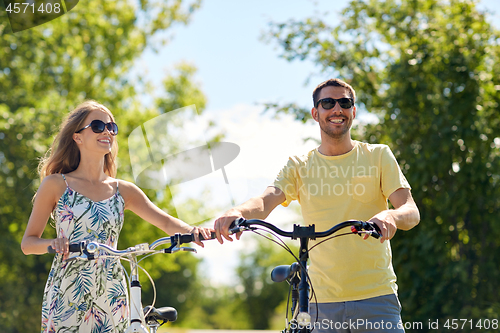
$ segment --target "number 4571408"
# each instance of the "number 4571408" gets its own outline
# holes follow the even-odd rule
[[[499,319],[489,319],[479,320],[475,321],[471,319],[449,319],[445,321],[444,327],[448,329],[453,329],[453,330],[470,328],[471,329],[475,328],[484,329],[498,329],[499,325]]]
[[[53,13],[51,12],[57,13],[61,13],[61,4],[57,3],[53,4],[48,2],[49,3],[42,4],[36,8],[34,3],[9,3],[7,7],[6,6],[6,11],[10,13],[26,13],[27,11],[33,13]]]

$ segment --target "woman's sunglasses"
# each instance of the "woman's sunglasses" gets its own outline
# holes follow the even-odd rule
[[[322,99],[317,102],[315,107],[317,108],[320,103],[323,108],[323,109],[328,110],[334,108],[337,102],[338,102],[341,108],[346,109],[353,107],[354,103],[353,99],[349,98],[343,98],[337,99],[329,98],[325,98],[323,99]]]
[[[113,135],[117,135],[118,131],[118,127],[114,122],[104,123],[103,121],[99,120],[93,120],[91,123],[77,131],[74,133],[79,133],[85,129],[89,127],[91,127],[92,131],[95,133],[102,133],[106,128]]]

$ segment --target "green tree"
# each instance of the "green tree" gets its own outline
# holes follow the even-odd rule
[[[309,60],[319,65],[320,70],[342,78],[351,83],[358,93],[358,107],[378,114],[379,124],[364,126],[362,138],[369,142],[390,144],[413,188],[412,192],[421,214],[421,224],[409,232],[398,232],[392,242],[395,265],[403,308],[403,322],[419,321],[427,323],[429,319],[439,319],[443,325],[446,319],[459,318],[497,318],[500,311],[499,293],[495,284],[500,278],[500,232],[496,226],[500,210],[499,176],[500,120],[498,114],[500,99],[500,33],[487,22],[487,14],[476,9],[476,1],[460,0],[368,0],[352,1],[342,12],[338,26],[331,26],[323,20],[316,18],[271,25],[270,40],[279,44],[284,58],[290,60]],[[298,119],[307,121],[306,110],[292,105],[278,106],[268,105],[276,111],[294,113]]]
[[[9,33],[5,9],[0,2],[0,117],[0,232],[3,236],[0,245],[0,275],[2,282],[0,289],[0,320],[4,332],[27,332],[37,330],[40,324],[41,299],[51,260],[50,256],[24,256],[20,250],[20,242],[31,211],[31,199],[39,184],[36,168],[39,159],[47,150],[64,115],[85,99],[95,99],[109,107],[115,115],[120,125],[119,141],[120,145],[118,177],[133,181],[131,171],[126,139],[132,130],[143,122],[160,114],[163,110],[159,102],[165,100],[182,105],[196,104],[201,112],[205,104],[204,95],[192,84],[178,87],[175,93],[160,92],[157,102],[144,106],[141,94],[152,94],[153,90],[141,76],[132,77],[130,73],[136,59],[149,47],[157,47],[164,39],[153,38],[160,32],[169,31],[175,24],[187,24],[191,14],[199,5],[200,1],[130,1],[100,0],[80,3],[72,11],[49,23],[15,34]],[[159,234],[134,215],[128,213],[120,245],[154,240]],[[196,260],[188,256],[163,258],[163,265],[152,265],[151,273],[157,277],[159,269],[171,273],[185,271],[185,264],[195,277]],[[165,79],[165,87],[171,82],[192,82],[194,68],[182,64],[178,72]],[[169,208],[170,197],[157,198],[156,192],[148,191],[148,196],[162,207]],[[128,235],[134,226],[140,230],[140,242]],[[190,286],[187,280],[177,279],[180,293]],[[54,229],[48,225],[45,236],[54,235]],[[190,99],[189,92],[197,92]],[[176,95],[180,90],[187,95]]]
[[[278,316],[283,319],[286,315],[285,311],[277,314],[277,310],[283,310],[282,304],[285,302],[289,288],[287,282],[276,283],[271,280],[271,272],[273,268],[279,265],[286,265],[294,262],[294,257],[285,250],[269,240],[264,238],[257,238],[256,249],[248,253],[242,253],[240,260],[240,264],[237,268],[237,274],[240,281],[239,288],[240,294],[239,305],[249,316],[250,324],[252,329],[269,329],[275,317]],[[290,244],[293,251],[296,256],[298,251]]]
[[[249,315],[241,306],[242,302],[239,294],[234,289],[234,287],[230,286],[207,287],[206,284],[200,291],[203,296],[194,307],[184,315],[188,316],[182,320],[181,326],[193,329],[227,329],[236,330],[247,329],[251,327]]]

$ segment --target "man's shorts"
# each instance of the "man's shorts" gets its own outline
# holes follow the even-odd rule
[[[318,318],[316,322],[316,303],[310,303],[311,322],[314,322],[314,329],[313,333],[329,333],[333,332],[344,333],[354,332],[358,333],[367,332],[377,333],[390,332],[404,333],[404,330],[401,318],[401,306],[397,296],[393,294],[357,301],[322,303],[318,303]]]

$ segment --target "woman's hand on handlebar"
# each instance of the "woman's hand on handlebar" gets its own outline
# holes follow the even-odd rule
[[[386,210],[381,212],[377,214],[368,221],[375,224],[379,227],[381,236],[380,241],[382,244],[385,240],[389,240],[393,238],[397,230],[396,222],[390,212],[390,211]],[[370,236],[368,234],[363,237],[366,239]]]
[[[229,229],[232,223],[237,219],[243,217],[241,213],[237,210],[231,209],[215,220],[214,227],[216,234],[217,239],[221,245],[223,241],[222,235],[227,241],[234,241],[229,235]],[[241,237],[241,232],[236,234],[237,241]]]
[[[67,259],[69,254],[69,241],[68,239],[64,237],[60,237],[60,238],[53,239],[51,243],[51,247],[58,253],[63,254],[63,260]]]
[[[210,228],[202,227],[195,227],[189,232],[194,235],[196,244],[202,247],[204,247],[204,243],[200,241],[200,235],[202,236],[204,240],[208,240],[212,238],[212,232],[214,232],[214,230]]]

